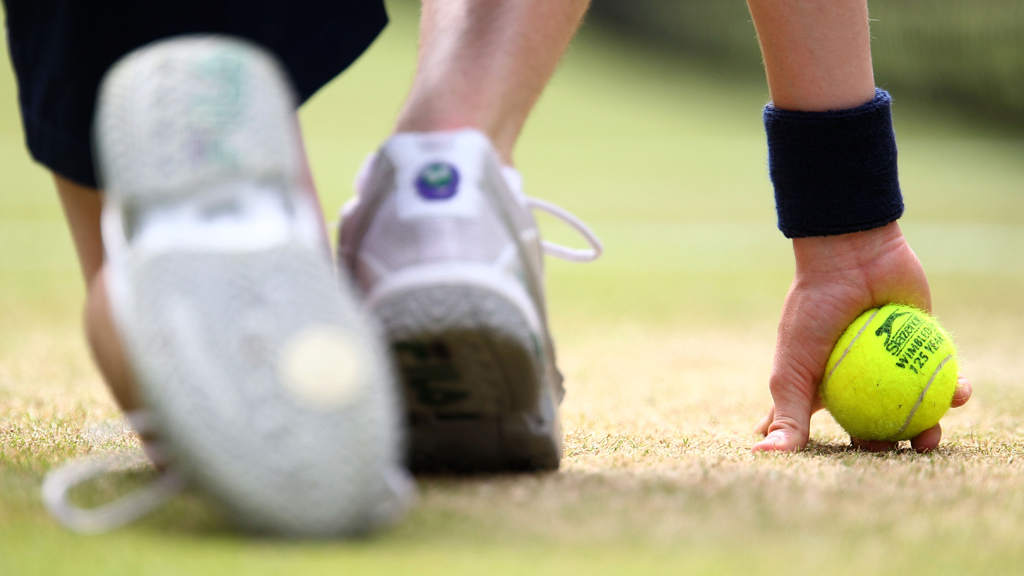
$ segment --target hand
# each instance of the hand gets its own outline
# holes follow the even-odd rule
[[[755,429],[766,437],[754,445],[752,451],[772,450],[793,451],[801,449],[808,443],[810,416],[822,407],[816,391],[832,349],[846,327],[864,311],[892,302],[909,304],[931,312],[931,302],[928,284],[919,260],[906,242],[896,222],[879,228],[845,235],[794,239],[793,243],[796,260],[795,279],[786,298],[778,331],[775,358],[769,384],[775,405]],[[941,427],[937,424],[910,441],[918,452],[933,450],[941,440]],[[970,397],[972,389],[969,381],[961,376],[952,403],[953,407],[962,406]],[[896,443],[852,439],[854,445],[875,451],[892,449]]]

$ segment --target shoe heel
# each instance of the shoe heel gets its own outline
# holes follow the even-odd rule
[[[301,165],[299,138],[294,114],[295,102],[285,75],[271,55],[249,42],[221,36],[188,36],[159,42],[135,51],[115,65],[103,80],[96,120],[97,152],[105,189],[110,193],[161,201],[239,179],[279,185],[280,189],[291,189]]]
[[[383,324],[400,369],[410,429],[409,464],[413,470],[453,470],[457,471],[557,469],[561,454],[561,430],[551,386],[546,381],[543,351],[537,335],[518,306],[501,295],[483,287],[468,285],[442,285],[400,291],[381,299],[373,309]]]

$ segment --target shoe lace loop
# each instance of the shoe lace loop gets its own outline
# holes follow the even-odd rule
[[[153,482],[106,504],[92,508],[82,508],[70,502],[69,495],[70,490],[81,484],[107,474],[145,467],[149,464],[141,452],[88,456],[70,461],[46,475],[42,488],[42,496],[45,506],[56,519],[73,531],[85,534],[99,534],[121,527],[138,519],[164,504],[179,492],[184,486],[183,477],[171,471],[165,471]]]
[[[104,475],[144,468],[151,465],[150,460],[142,450],[111,454],[91,455],[69,461],[46,475],[42,487],[42,499],[45,506],[56,519],[73,531],[84,534],[99,534],[121,527],[138,519],[166,503],[185,487],[185,478],[173,470],[164,470],[156,480],[111,502],[92,508],[82,508],[70,502],[69,493],[73,488]],[[143,420],[138,413],[128,416],[138,431]],[[154,445],[150,443],[146,450],[151,457],[159,457]]]
[[[581,263],[596,260],[603,252],[603,245],[594,232],[580,219],[566,210],[552,203],[536,198],[526,197],[527,205],[531,208],[545,212],[561,220],[577,231],[590,245],[591,249],[576,249],[544,240],[541,244],[546,254],[568,261]]]

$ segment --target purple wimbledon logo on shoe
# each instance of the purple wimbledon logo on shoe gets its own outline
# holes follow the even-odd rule
[[[453,197],[457,192],[460,178],[458,170],[452,164],[437,162],[430,164],[423,168],[416,180],[416,187],[420,195],[429,200],[441,200]]]

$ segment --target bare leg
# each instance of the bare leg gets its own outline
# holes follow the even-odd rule
[[[589,4],[589,0],[423,0],[419,63],[413,87],[395,128],[398,132],[443,130],[474,127],[488,135],[505,162],[511,164],[512,150],[526,119],[556,67]]]
[[[73,238],[88,292],[85,310],[85,327],[87,338],[96,362],[115,399],[123,410],[130,411],[139,407],[134,385],[119,338],[114,328],[110,315],[103,270],[103,245],[100,230],[100,217],[103,196],[101,192],[78,184],[55,174],[54,179]]]

